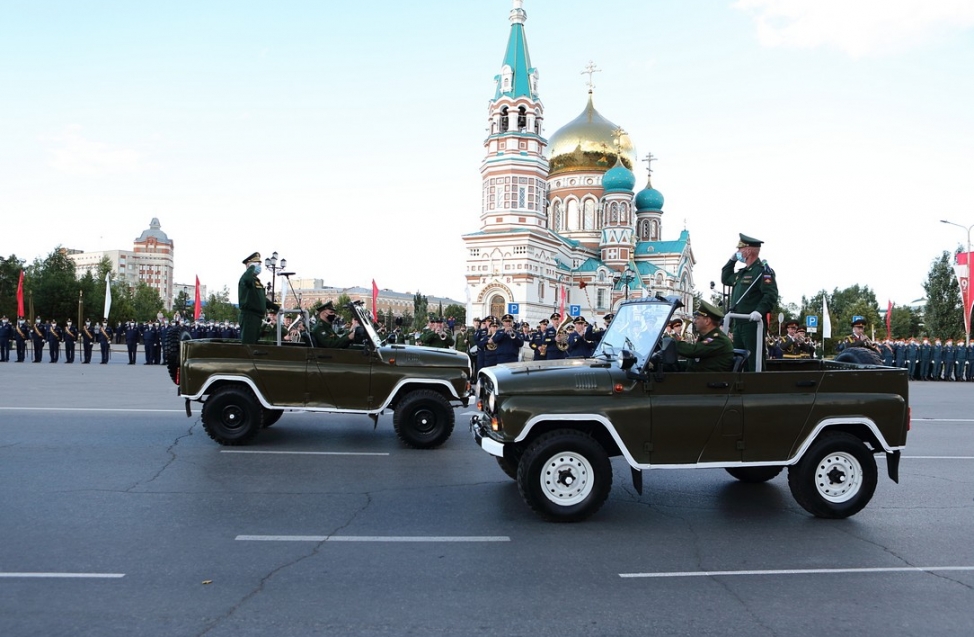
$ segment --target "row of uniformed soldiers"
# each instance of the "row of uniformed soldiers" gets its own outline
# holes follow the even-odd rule
[[[97,344],[102,352],[102,364],[108,363],[112,332],[106,321],[93,324],[89,318],[80,328],[68,319],[62,328],[53,320],[44,321],[41,317],[36,317],[34,323],[30,325],[22,316],[14,324],[5,316],[0,319],[0,362],[7,362],[11,360],[11,351],[15,353],[16,358],[14,362],[25,362],[29,345],[32,351],[31,361],[35,363],[42,362],[44,347],[48,349],[50,363],[59,363],[62,346],[64,350],[64,362],[70,364],[74,362],[77,345],[80,340],[82,355],[81,364],[90,364],[93,347]]]
[[[499,318],[488,316],[483,319],[474,318],[473,326],[457,339],[457,349],[468,353],[476,370],[499,364],[517,362],[523,349],[531,350],[531,360],[556,360],[568,358],[583,358],[591,356],[606,330],[590,324],[581,316],[575,318],[570,322],[563,322],[560,314],[556,312],[547,319],[542,319],[534,330],[527,323],[517,326],[512,314],[506,314]],[[608,313],[604,318],[606,326],[610,325],[613,315]]]
[[[974,343],[965,346],[963,339],[958,337],[956,344],[952,339],[943,340],[936,338],[932,343],[926,336],[919,343],[915,337],[908,339],[887,340],[877,343],[884,365],[908,369],[911,380],[954,381],[974,381]]]

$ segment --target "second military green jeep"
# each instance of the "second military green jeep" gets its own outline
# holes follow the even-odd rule
[[[384,410],[392,410],[394,428],[401,441],[414,448],[433,448],[448,440],[455,426],[454,407],[467,404],[470,398],[470,361],[468,355],[448,349],[383,344],[361,303],[348,305],[362,326],[354,344],[344,349],[314,347],[305,330],[290,341],[283,340],[280,331],[266,342],[244,345],[238,340],[208,339],[191,340],[175,331],[168,343],[170,373],[186,403],[187,416],[191,415],[191,401],[202,401],[201,420],[207,435],[222,445],[246,445],[263,429],[275,423],[285,411],[297,411],[368,415],[375,422]],[[308,313],[301,313],[303,325],[308,325]]]
[[[769,361],[760,372],[740,371],[748,352],[737,350],[732,372],[688,372],[677,358],[675,342],[663,332],[679,302],[660,298],[623,303],[591,358],[517,363],[486,368],[479,373],[478,410],[470,425],[476,441],[517,484],[523,500],[543,518],[553,521],[578,521],[593,515],[607,499],[613,479],[610,457],[621,456],[630,467],[635,488],[641,495],[643,471],[654,469],[718,468],[745,482],[763,482],[774,478],[787,466],[789,488],[800,505],[815,516],[840,519],[858,513],[872,498],[879,476],[874,455],[885,454],[890,478],[898,482],[898,463],[910,425],[907,370],[858,363],[801,359]]]

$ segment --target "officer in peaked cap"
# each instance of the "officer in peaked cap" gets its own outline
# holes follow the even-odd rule
[[[263,284],[258,277],[261,271],[261,257],[258,252],[254,252],[242,261],[246,268],[238,283],[238,292],[239,322],[241,326],[241,342],[245,344],[256,344],[258,340],[262,323],[268,309],[279,309],[278,305],[267,299]]]
[[[765,343],[759,343],[757,337],[757,323],[762,322],[767,330],[766,316],[773,311],[778,299],[778,290],[774,271],[760,257],[760,251],[763,241],[740,233],[736,251],[722,269],[721,276],[722,285],[732,287],[728,307],[730,313],[750,315],[748,320],[736,319],[732,327],[734,347],[748,350],[750,354],[747,360],[747,371],[754,371],[756,358],[764,356]],[[745,264],[742,269],[735,271],[735,265],[739,262]]]
[[[725,314],[719,309],[708,302],[701,300],[698,308],[694,315],[694,328],[697,334],[697,341],[693,344],[681,342],[679,333],[673,337],[677,339],[677,353],[688,358],[687,371],[704,372],[724,372],[729,371],[733,368],[734,347],[729,338],[719,328]]]
[[[573,319],[574,330],[568,336],[568,358],[586,358],[590,356],[593,349],[593,344],[586,340],[585,335],[588,324],[584,317],[578,316]]]
[[[523,335],[518,331],[513,328],[514,316],[511,314],[504,314],[501,318],[501,328],[496,331],[489,339],[496,347],[496,363],[499,364],[517,362],[519,351],[523,344]]]

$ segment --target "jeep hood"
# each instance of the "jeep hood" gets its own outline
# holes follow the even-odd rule
[[[453,368],[460,367],[469,368],[470,360],[467,354],[450,349],[436,348],[423,346],[401,345],[387,345],[379,348],[379,354],[384,361],[390,361],[394,360],[396,365],[416,367],[449,367]]]
[[[494,366],[482,370],[481,374],[487,376],[496,393],[503,396],[563,394],[570,392],[575,395],[587,394],[592,395],[611,394],[615,376],[623,376],[617,365],[593,358],[513,363]]]

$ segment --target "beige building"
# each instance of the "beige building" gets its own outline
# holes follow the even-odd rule
[[[111,262],[114,278],[125,282],[132,288],[142,281],[157,290],[164,303],[167,310],[171,310],[174,294],[173,270],[174,266],[174,243],[161,229],[161,224],[157,218],[152,218],[149,228],[143,231],[139,237],[134,240],[132,250],[108,250],[92,252],[84,252],[73,250],[66,250],[66,255],[76,263],[76,273],[79,278],[89,271],[97,277],[98,266],[105,257]]]

